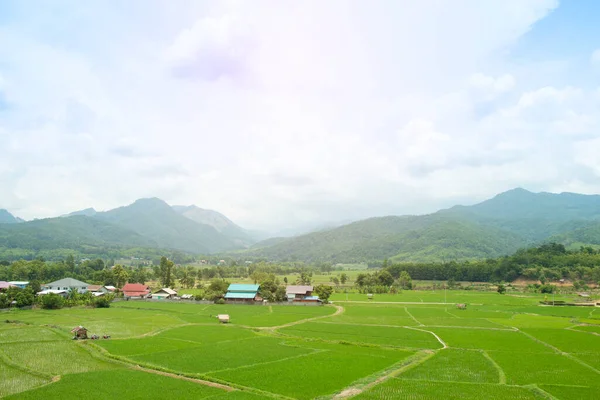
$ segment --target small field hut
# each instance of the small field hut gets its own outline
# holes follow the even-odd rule
[[[460,304],[456,304],[456,306],[458,309],[465,310],[467,308],[466,304],[458,303]]]
[[[74,333],[75,337],[74,335],[73,339],[78,340],[84,339],[88,339],[87,334],[87,329],[82,326],[77,326],[71,330],[71,333]]]
[[[230,318],[228,314],[218,314],[217,317],[219,321],[219,322],[224,323],[229,323]]]

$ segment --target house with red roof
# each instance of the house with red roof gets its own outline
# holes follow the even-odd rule
[[[150,292],[150,288],[146,285],[137,283],[128,283],[123,286],[122,290],[124,297],[138,297],[143,298],[147,296]]]

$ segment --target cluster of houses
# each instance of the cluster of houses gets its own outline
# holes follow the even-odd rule
[[[229,303],[250,303],[263,302],[263,298],[259,295],[260,285],[256,284],[231,284],[224,296],[225,301]],[[306,285],[291,285],[286,287],[286,295],[288,302],[296,302],[317,304],[321,302],[318,296],[313,295],[314,286]]]
[[[29,284],[29,282],[21,281],[0,281],[0,290],[7,289],[11,287],[17,287],[23,289]]]
[[[73,278],[65,278],[42,285],[42,290],[36,294],[41,295],[45,295],[51,293],[67,297],[70,291],[76,290],[80,293],[91,293],[95,296],[102,296],[109,293],[115,293],[117,288],[113,286],[103,285],[92,285]],[[168,288],[163,288],[153,293],[148,285],[136,283],[127,283],[120,290],[125,298],[181,299],[191,299],[193,295],[182,295],[180,298],[175,290]],[[259,294],[260,285],[256,284],[235,284],[230,284],[224,296],[224,300],[228,303],[241,303],[246,304],[261,303],[265,300]],[[286,287],[286,296],[289,303],[306,303],[319,304],[321,301],[318,296],[313,295],[314,286],[306,285],[291,285]],[[15,281],[9,282],[0,281],[0,289],[6,289],[12,286],[24,288],[30,283],[28,282]]]

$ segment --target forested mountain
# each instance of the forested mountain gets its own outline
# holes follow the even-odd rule
[[[416,216],[392,216],[368,219],[329,229],[289,238],[273,238],[256,243],[250,234],[220,213],[193,206],[171,206],[158,198],[142,199],[130,205],[103,212],[87,209],[76,212],[67,217],[22,222],[4,210],[0,210],[0,256],[10,260],[25,255],[30,259],[38,252],[77,250],[83,254],[115,253],[135,250],[137,254],[144,249],[159,251],[181,251],[194,254],[221,254],[234,251],[233,256],[285,261],[336,262],[374,261],[388,258],[395,262],[419,262],[446,261],[496,257],[512,253],[521,248],[549,241],[555,241],[570,246],[600,245],[600,196],[595,195],[532,193],[522,189],[515,189],[498,195],[493,198],[472,206],[457,206],[428,215]]]
[[[0,224],[10,224],[24,222],[21,219],[14,216],[9,212],[5,209],[0,209]]]
[[[62,215],[61,217],[82,216],[86,216],[91,217],[95,216],[98,212],[93,208],[89,208],[85,209],[69,213],[69,214]]]
[[[83,253],[91,253],[95,254],[106,253],[110,248],[135,247],[142,247],[149,248],[158,246],[155,242],[132,231],[107,222],[83,216],[76,216],[67,218],[55,218],[43,219],[17,224],[0,224],[0,253],[5,259],[24,258],[29,258],[39,253],[50,254],[54,251],[74,250]]]
[[[389,258],[395,261],[442,261],[495,257],[513,252],[524,247],[549,240],[557,240],[566,244],[600,244],[600,196],[569,193],[554,194],[548,193],[533,193],[520,188],[499,194],[491,199],[472,206],[456,206],[430,215],[374,218],[353,223],[334,229],[271,242],[260,242],[248,251],[249,255],[271,259],[315,261],[350,262]]]
[[[538,241],[546,239],[552,235],[561,234],[581,227],[592,221],[600,221],[600,196],[569,193],[556,194],[550,193],[533,193],[523,189],[515,189],[499,194],[493,198],[472,206],[457,206],[439,212],[443,214],[451,215],[495,227],[515,233],[530,241]]]
[[[15,224],[19,220],[6,218],[4,223],[0,223],[0,259],[32,258],[40,255],[51,258],[60,258],[73,251],[84,256],[154,256],[158,248],[164,253],[174,254],[179,251],[195,254],[206,254],[244,248],[235,237],[229,237],[212,226],[196,222],[180,214],[161,199],[139,199],[131,205],[103,212],[96,212],[92,207],[56,218],[50,218]],[[231,228],[225,227],[224,232]]]
[[[247,247],[256,242],[250,233],[237,225],[225,216],[219,212],[200,208],[194,205],[189,206],[173,206],[172,208],[178,213],[193,221],[205,225],[211,226],[223,235],[234,242],[238,247]]]
[[[176,249],[196,253],[211,253],[239,248],[233,241],[209,225],[198,223],[178,213],[165,202],[157,198],[141,199],[128,206],[122,207],[105,212],[98,213],[92,218],[104,220],[131,230],[157,243],[158,247],[172,249]]]

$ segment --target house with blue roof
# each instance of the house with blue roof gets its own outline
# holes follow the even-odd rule
[[[258,293],[260,285],[256,284],[230,284],[224,298],[227,302],[234,303],[252,303],[256,301],[262,301],[262,299]]]

